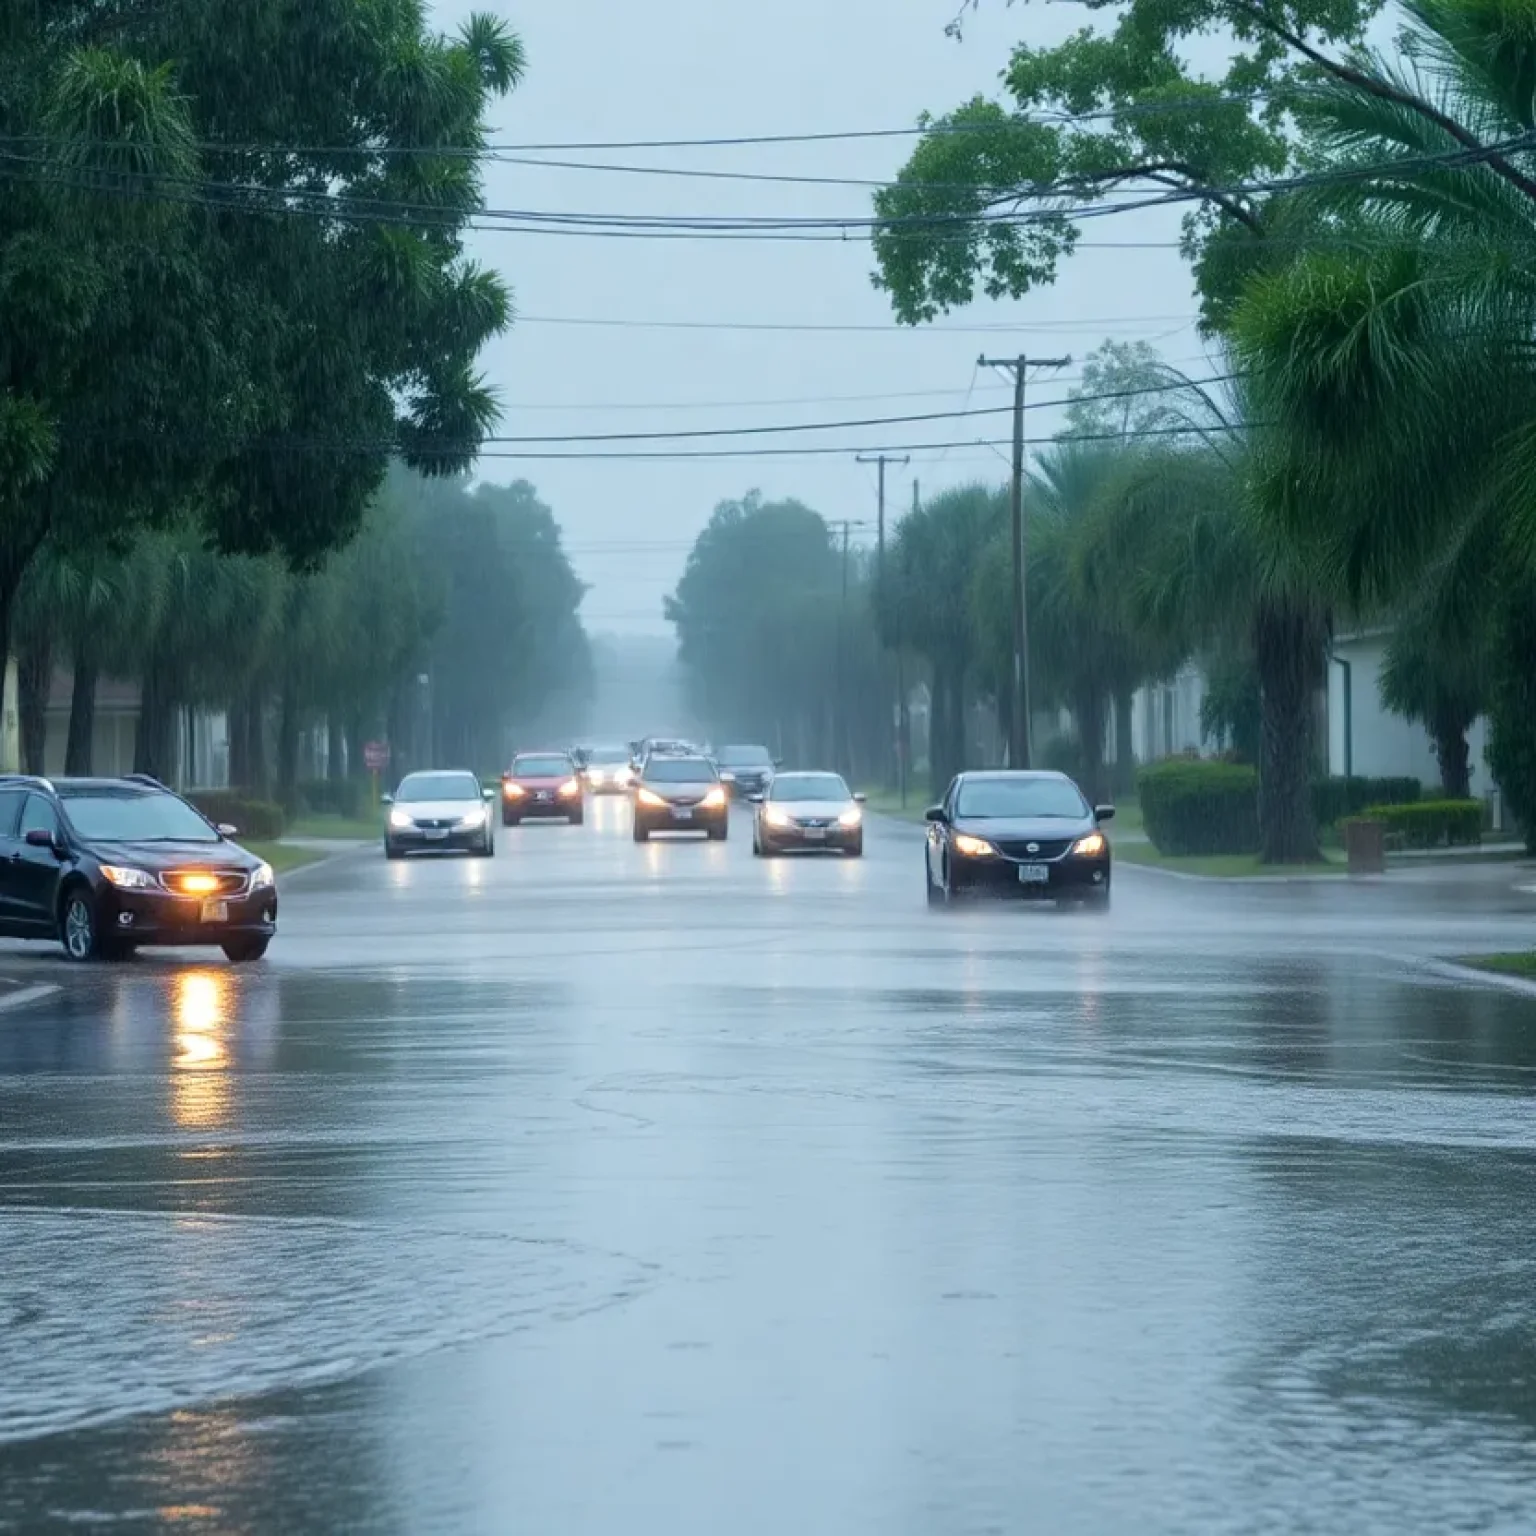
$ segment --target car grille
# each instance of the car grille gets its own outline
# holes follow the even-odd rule
[[[822,818],[803,818],[797,820],[797,826],[806,829],[823,829],[828,828],[833,824],[831,820]]]
[[[178,895],[215,896],[232,896],[245,893],[249,876],[244,871],[224,871],[201,869],[164,871],[159,877],[161,885],[166,889]],[[193,893],[184,890],[181,882],[189,876],[204,877],[213,875],[217,882],[216,886],[210,890],[199,889]]]
[[[1033,860],[1047,862],[1060,858],[1066,853],[1074,839],[1009,839],[996,840],[995,844],[1003,855],[1012,859],[1024,861]]]
[[[434,819],[420,818],[415,821],[415,826],[421,830],[443,830],[450,829],[456,825],[456,821],[452,819],[444,819],[440,818]]]

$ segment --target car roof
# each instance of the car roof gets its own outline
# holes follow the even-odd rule
[[[1068,774],[1054,770],[1026,770],[993,769],[989,770],[966,770],[956,775],[957,779],[1005,781],[1025,779],[1030,780],[1051,780],[1073,782]]]
[[[527,757],[552,757],[569,758],[571,754],[570,750],[562,748],[548,748],[544,749],[524,749],[513,753],[513,761]]]
[[[28,789],[65,795],[91,793],[113,793],[129,795],[149,795],[159,793],[175,793],[165,786],[145,776],[117,777],[82,776],[50,779],[39,775],[3,774],[0,778],[0,788],[13,789]]]

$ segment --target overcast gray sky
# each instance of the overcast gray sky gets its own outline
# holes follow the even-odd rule
[[[974,368],[979,352],[1084,354],[1110,335],[1153,340],[1169,359],[1200,365],[1189,274],[1174,249],[1082,249],[1055,285],[1013,305],[982,302],[931,327],[898,328],[871,281],[868,241],[818,244],[498,233],[477,235],[476,254],[513,285],[520,321],[484,354],[484,368],[506,405],[501,434],[605,433],[837,420],[1008,404],[1007,383]],[[503,144],[692,138],[910,127],[921,110],[945,111],[978,91],[992,93],[1014,40],[1055,41],[1083,20],[1079,9],[985,4],[958,45],[943,35],[958,0],[685,0],[534,0],[515,10],[491,4],[522,33],[531,65],[523,87],[496,111],[494,140]],[[591,587],[583,612],[592,631],[668,633],[660,608],[715,503],[758,487],[768,497],[797,496],[829,518],[874,519],[874,473],[846,457],[639,462],[482,459],[484,479],[529,478],[556,512],[578,570]],[[485,178],[488,207],[634,214],[859,217],[871,212],[868,190],[744,183],[494,163]],[[547,159],[888,180],[910,152],[910,138],[808,145],[544,155]],[[1006,415],[955,422],[772,438],[775,447],[1007,438]],[[979,476],[1005,476],[1006,462],[985,447],[923,455],[890,483],[897,511],[909,503],[914,472],[927,492]],[[1144,212],[1087,232],[1089,240],[1172,241],[1176,215]],[[436,16],[446,29],[485,4],[439,0]],[[1031,385],[1039,399],[1060,395],[1076,370]],[[752,331],[739,325],[871,327],[875,329]],[[1032,411],[1031,436],[1057,429],[1058,415]],[[721,329],[655,329],[643,322],[706,324]]]

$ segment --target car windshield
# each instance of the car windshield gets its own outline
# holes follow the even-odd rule
[[[170,841],[213,843],[220,841],[218,833],[190,806],[168,794],[98,792],[86,794],[69,794],[61,797],[68,819],[79,836],[88,840],[133,842]]]
[[[1081,820],[1087,813],[1087,806],[1075,785],[1065,779],[1019,777],[1015,778],[983,778],[962,782],[957,795],[956,814],[963,818],[1029,818]]]
[[[511,770],[513,777],[550,778],[568,776],[572,770],[572,763],[569,758],[557,755],[520,755],[514,759]]]
[[[646,765],[645,776],[648,780],[658,783],[688,783],[713,782],[717,776],[715,770],[707,761],[697,758],[662,758],[650,760]]]
[[[772,758],[767,749],[760,746],[726,746],[721,749],[718,755],[720,764],[731,767],[772,767]]]
[[[839,775],[828,773],[796,773],[777,777],[772,784],[769,798],[774,801],[838,801],[850,799],[850,792],[846,783]]]
[[[591,749],[587,755],[588,762],[597,765],[614,765],[628,763],[630,754],[626,748],[611,746],[604,746]]]
[[[406,803],[418,802],[476,800],[481,798],[481,786],[475,776],[465,773],[426,773],[407,777],[400,785],[395,798]]]

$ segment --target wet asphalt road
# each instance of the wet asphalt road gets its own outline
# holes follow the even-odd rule
[[[753,861],[741,821],[728,844],[630,843],[624,806],[600,801],[584,827],[503,831],[496,861],[344,858],[285,882],[282,936],[259,971],[161,954],[85,974],[6,945],[0,969],[63,990],[0,1014],[0,1529],[231,1532],[1086,1533],[1531,1531],[1536,1515],[1536,998],[1437,978],[1412,957],[1531,943],[1536,870],[1418,870],[1381,884],[1204,885],[1122,869],[1110,917],[1008,908],[930,914],[922,903],[917,830],[874,822],[865,861]]]

